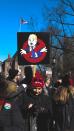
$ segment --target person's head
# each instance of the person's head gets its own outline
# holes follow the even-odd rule
[[[11,80],[17,82],[19,75],[18,77],[18,72],[20,72],[16,69],[10,69],[9,72],[9,80]]]
[[[44,86],[44,80],[40,73],[41,72],[36,72],[35,77],[33,77],[31,83],[32,89],[35,95],[37,95],[41,94]]]
[[[45,86],[48,87],[49,86],[51,82],[51,78],[46,78],[45,82]]]
[[[62,79],[60,78],[61,79],[57,79],[57,85],[60,86],[62,85]]]
[[[58,87],[62,86],[62,78],[58,78],[55,83],[54,86],[56,88],[60,88]]]
[[[42,93],[42,88],[40,87],[34,87],[33,89],[33,93],[36,95],[38,95]]]
[[[66,87],[69,87],[70,84],[69,79],[69,75],[67,74],[66,73],[62,79],[62,85]]]
[[[32,79],[33,75],[32,67],[31,66],[27,66],[24,68],[24,72],[27,84],[28,83],[30,83]]]
[[[18,70],[14,69],[10,69],[9,72],[9,76],[11,79],[15,79],[13,78],[18,74]]]

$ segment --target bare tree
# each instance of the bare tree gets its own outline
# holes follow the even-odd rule
[[[59,59],[59,57],[61,58],[60,56],[62,55],[67,56],[63,58],[66,58],[68,56],[68,58],[71,62],[71,57],[73,62],[74,47],[73,49],[74,42],[73,44],[71,40],[72,39],[74,39],[74,30],[73,32],[74,26],[74,21],[73,23],[74,17],[74,2],[70,0],[58,0],[58,2],[51,10],[50,6],[50,2],[49,0],[49,5],[45,5],[44,7],[44,11],[43,14],[44,18],[47,22],[48,24],[47,31],[49,31],[51,33],[52,37],[52,48],[56,48],[52,50],[52,59],[55,56],[56,59]],[[66,65],[66,69],[67,67],[67,63],[65,61]],[[70,65],[68,69],[71,69],[71,67]],[[71,42],[66,42],[69,40]],[[71,45],[71,47],[67,46],[70,45]],[[72,65],[74,65],[73,63],[72,61]]]

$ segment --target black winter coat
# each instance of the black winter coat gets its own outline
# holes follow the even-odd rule
[[[19,109],[17,105],[16,106],[16,102],[15,104],[14,102],[9,100],[5,100],[4,103],[4,105],[2,105],[2,108],[0,112],[0,125],[1,131],[13,131],[14,128],[14,131],[24,131],[24,121],[21,114]]]
[[[29,96],[28,103],[32,103],[33,104],[32,108],[28,109],[30,108],[26,108],[26,118],[27,122],[25,126],[30,127],[25,131],[33,131],[37,130],[38,131],[42,131],[43,130],[48,131],[49,126],[48,126],[50,122],[51,120],[52,122],[52,104],[51,100],[49,96],[45,96],[42,92],[41,94],[37,96],[32,94],[29,95],[28,98]],[[35,129],[33,128],[32,127],[32,126],[36,128]],[[34,123],[35,120],[36,123]]]
[[[24,131],[25,126],[24,125],[24,120],[20,111],[20,107],[18,106],[19,100],[19,94],[23,93],[21,92],[17,92],[19,93],[14,93],[9,95],[9,97],[4,98],[0,98],[0,131]]]

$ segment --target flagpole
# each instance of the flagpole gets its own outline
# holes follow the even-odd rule
[[[19,32],[21,32],[21,24],[20,22],[19,28]]]
[[[20,20],[19,31],[20,33],[21,31],[22,24],[27,24],[29,22],[27,21],[22,18]]]

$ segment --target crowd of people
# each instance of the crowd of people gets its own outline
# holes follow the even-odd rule
[[[1,73],[0,76],[0,131],[43,131],[41,130],[48,131],[66,131],[66,129],[70,129],[71,128],[71,124],[73,115],[72,109],[73,111],[74,93],[74,87],[72,79],[66,74],[63,78],[59,79],[55,82],[53,82],[53,79],[48,76],[44,75],[43,77],[42,73],[38,70],[37,69],[34,75],[33,72],[31,65],[24,68],[24,77],[22,77],[22,75],[19,71],[19,70],[14,69],[10,69],[9,71],[9,75],[6,79]]]

